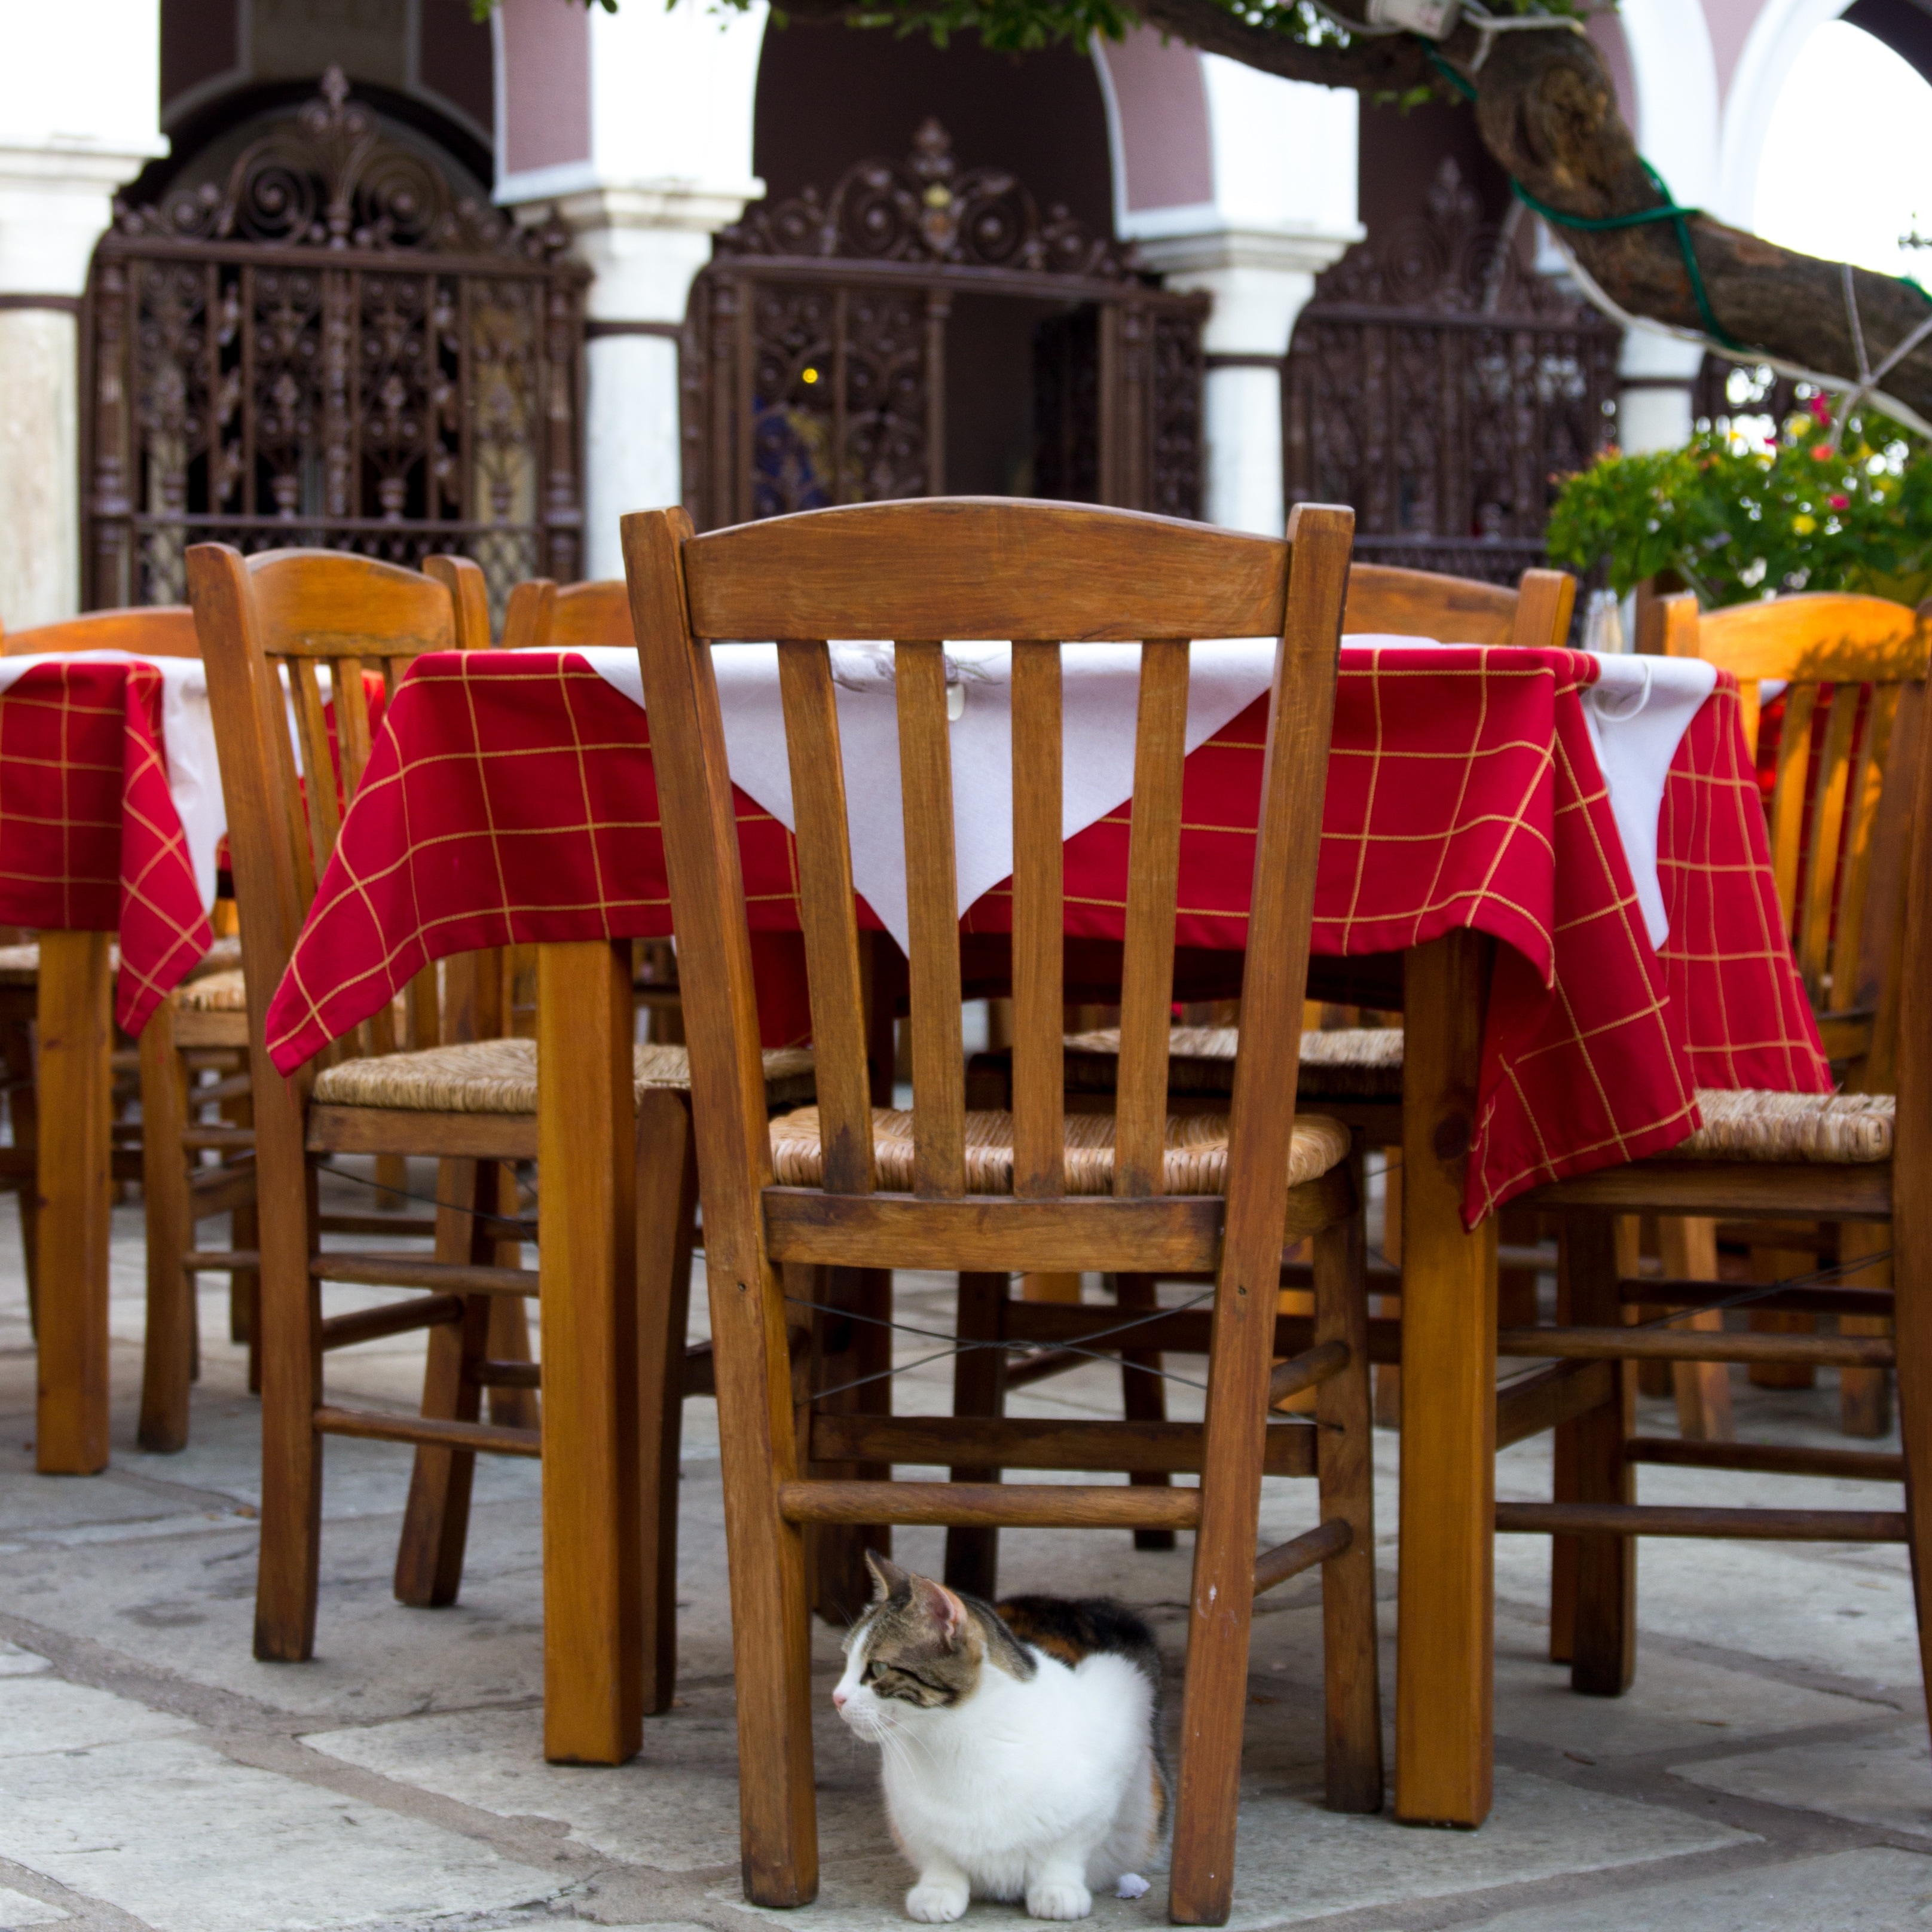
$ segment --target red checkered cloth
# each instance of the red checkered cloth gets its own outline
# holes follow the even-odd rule
[[[160,722],[161,678],[153,666],[80,657],[28,668],[0,697],[0,922],[38,929],[117,932],[120,941],[115,1017],[127,1034],[138,1034],[155,1007],[204,956],[214,943],[178,814],[170,794]]]
[[[1471,648],[1343,650],[1316,900],[1315,949],[1334,956],[1391,952],[1467,926],[1501,939],[1485,1036],[1480,1109],[1466,1210],[1472,1221],[1532,1185],[1666,1148],[1694,1129],[1699,1083],[1824,1090],[1830,1077],[1778,919],[1761,809],[1738,730],[1735,688],[1723,680],[1679,748],[1660,821],[1660,877],[1672,928],[1661,960],[1648,940],[1580,698],[1598,668],[1582,654]],[[268,1022],[271,1056],[289,1071],[381,1006],[428,961],[504,944],[666,935],[670,910],[646,720],[640,710],[570,652],[426,656],[401,684]],[[1267,702],[1261,699],[1189,757],[1184,791],[1178,944],[1235,950],[1244,945]],[[783,826],[737,793],[742,862],[754,940],[794,961],[798,919],[793,842]],[[1069,935],[1118,940],[1123,932],[1128,832],[1124,808],[1068,842],[1064,878]],[[1000,932],[1010,926],[1010,886],[1001,884],[968,909],[964,930]],[[794,1029],[777,986],[764,1005],[768,1044]]]

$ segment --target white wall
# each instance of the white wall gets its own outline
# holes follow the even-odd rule
[[[48,305],[0,307],[0,622],[14,629],[72,614],[80,596],[79,332],[73,303],[83,292],[93,248],[110,220],[112,194],[167,146],[159,130],[159,0],[0,0],[0,294]]]
[[[712,236],[764,191],[752,170],[752,117],[766,9],[720,15],[690,1],[667,10],[658,0],[632,0],[614,16],[594,8],[590,13],[589,158],[505,176],[495,198],[506,205],[556,202],[577,236],[576,252],[595,272],[586,308],[592,322],[680,324],[694,278],[710,256]],[[584,571],[591,578],[622,575],[617,520],[627,512],[673,504],[681,499],[676,344],[665,335],[615,334],[592,338],[587,351]]]
[[[1118,195],[1122,238],[1136,240],[1144,259],[1175,289],[1205,290],[1214,298],[1203,340],[1209,356],[1285,357],[1297,316],[1312,293],[1315,276],[1364,236],[1358,218],[1358,98],[1352,90],[1330,89],[1272,76],[1219,56],[1198,56],[1208,105],[1212,198],[1176,206],[1128,208]],[[1282,460],[1280,369],[1258,362],[1209,368],[1204,406],[1204,514],[1222,526],[1280,536],[1286,522]],[[1105,50],[1096,53],[1105,80]]]

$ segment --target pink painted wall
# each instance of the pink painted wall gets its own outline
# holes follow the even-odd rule
[[[502,8],[504,118],[502,149],[504,172],[514,174],[590,158],[590,22],[583,0],[505,0]]]
[[[1593,14],[1588,22],[1588,36],[1603,56],[1614,82],[1619,111],[1627,126],[1634,129],[1636,125],[1636,100],[1632,65],[1622,25],[1613,14],[1600,12]],[[1754,8],[1759,0],[1746,0]]]
[[[1126,207],[1131,211],[1190,205],[1214,199],[1213,164],[1207,101],[1198,56],[1192,50],[1144,27],[1104,52],[1120,120]]]

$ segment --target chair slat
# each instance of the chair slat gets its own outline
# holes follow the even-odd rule
[[[339,766],[344,805],[354,800],[370,758],[371,738],[362,660],[354,657],[334,659],[332,666]]]
[[[836,700],[828,648],[824,640],[781,640],[778,650],[796,826],[798,890],[812,1013],[817,1094],[824,1145],[824,1186],[832,1193],[862,1194],[873,1191],[874,1167],[861,968],[850,861],[848,822]]]
[[[1773,871],[1782,915],[1789,930],[1795,913],[1809,763],[1811,726],[1817,698],[1815,686],[1794,683],[1787,687],[1777,753],[1776,775],[1770,810],[1770,838]]]
[[[1559,648],[1567,644],[1576,592],[1576,579],[1567,572],[1533,568],[1524,572],[1520,581],[1509,642],[1520,648]]]
[[[1802,977],[1815,1004],[1822,999],[1828,956],[1855,728],[1864,694],[1863,686],[1846,682],[1834,687],[1818,767],[1805,862],[1804,904],[1799,916],[1794,948]]]
[[[953,813],[944,650],[938,641],[899,641],[896,645],[896,687],[910,946],[910,1002],[914,1098],[914,1192],[952,1198],[964,1193],[964,1065]]]
[[[1014,854],[1012,920],[1014,1192],[1022,1198],[1052,1198],[1064,1192],[1064,906],[1062,662],[1057,640],[1016,640],[1013,645],[1012,737]]]
[[[314,872],[305,888],[305,903],[312,899],[315,886],[334,850],[340,828],[340,810],[325,706],[315,662],[310,658],[288,659],[287,667],[301,735],[307,812],[307,842]]]
[[[1865,1004],[1868,990],[1858,983],[1865,914],[1900,687],[1894,683],[1871,686],[1871,702],[1852,778],[1848,788],[1844,868],[1831,959],[1829,1005],[1834,1010],[1849,1010]]]
[[[506,650],[544,648],[549,645],[558,588],[553,580],[541,578],[522,580],[512,587],[506,606],[502,647]]]
[[[1139,690],[1122,986],[1114,1192],[1119,1197],[1143,1196],[1162,1192],[1180,814],[1189,668],[1187,640],[1150,640],[1143,645]]]

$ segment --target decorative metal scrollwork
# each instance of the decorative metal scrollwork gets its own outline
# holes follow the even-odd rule
[[[1357,511],[1356,551],[1364,558],[1508,583],[1543,556],[1542,538],[1556,478],[1586,465],[1615,435],[1616,368],[1622,333],[1564,282],[1533,268],[1514,224],[1488,225],[1453,160],[1444,158],[1430,189],[1425,214],[1354,248],[1317,279],[1315,296],[1298,318],[1288,362],[1286,466],[1290,500],[1346,502]]]
[[[350,98],[340,70],[332,68],[316,98],[248,143],[219,182],[182,189],[150,207],[122,207],[98,254],[88,300],[93,468],[88,591],[94,604],[178,599],[188,544],[219,539],[250,548],[320,543],[412,564],[438,550],[467,552],[484,566],[499,603],[519,577],[575,578],[580,552],[579,376],[584,270],[562,258],[568,234],[556,217],[521,230]]]
[[[924,262],[1122,280],[1138,272],[1131,250],[1090,235],[1064,207],[1054,206],[1043,219],[1030,193],[1010,172],[986,166],[958,172],[949,134],[929,116],[916,130],[911,154],[902,163],[868,159],[847,170],[827,196],[810,187],[795,197],[758,206],[717,238],[717,254],[722,257],[772,255],[862,261]]]

